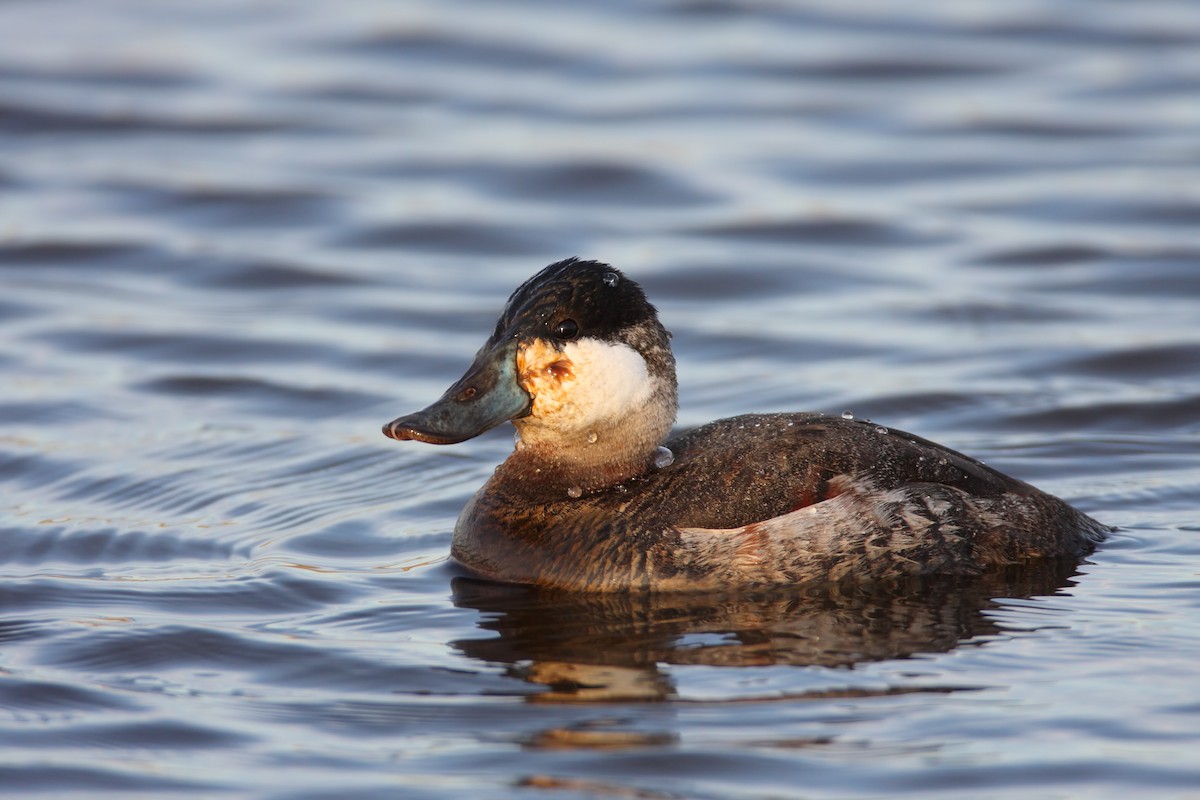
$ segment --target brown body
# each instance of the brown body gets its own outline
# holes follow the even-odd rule
[[[615,486],[572,499],[556,476],[555,465],[533,452],[517,449],[464,509],[455,530],[452,555],[471,570],[495,580],[585,591],[677,591],[764,585],[884,581],[931,575],[963,576],[1046,557],[1077,556],[1089,551],[1108,529],[1057,498],[965,456],[909,434],[858,421],[812,414],[747,415],[715,422],[668,440],[675,462],[660,470],[653,467]]]

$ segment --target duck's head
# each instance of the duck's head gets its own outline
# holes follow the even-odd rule
[[[667,333],[641,288],[614,268],[598,262],[570,259],[550,265],[524,283],[512,294],[491,335],[463,376],[429,407],[384,425],[385,436],[448,445],[470,439],[510,419],[520,435],[518,454],[551,463],[562,479],[571,485],[598,486],[622,480],[643,470],[673,424],[677,405],[675,367]]]

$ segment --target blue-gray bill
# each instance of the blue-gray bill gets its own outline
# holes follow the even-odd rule
[[[528,414],[532,399],[518,383],[515,364],[516,343],[511,340],[481,350],[465,374],[434,403],[422,410],[393,420],[383,427],[383,434],[396,440],[415,440],[433,444],[453,444],[473,438],[502,423]]]

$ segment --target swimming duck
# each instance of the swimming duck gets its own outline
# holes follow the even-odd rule
[[[716,421],[668,438],[677,411],[677,383],[668,332],[640,287],[614,267],[594,261],[568,259],[548,266],[517,288],[467,372],[430,406],[384,425],[385,436],[443,445],[465,441],[509,420],[518,429],[515,449],[467,504],[455,527],[450,555],[473,573],[495,581],[581,591],[686,591],[761,586],[872,582],[936,576],[969,576],[1038,559],[1081,556],[1103,538],[1107,528],[1059,499],[967,456],[911,434],[854,419],[811,413],[750,414]]]

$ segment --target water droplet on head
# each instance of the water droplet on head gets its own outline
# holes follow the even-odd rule
[[[673,462],[675,457],[672,451],[668,448],[664,446],[659,446],[655,454],[654,461],[655,467],[661,469],[670,466]]]
[[[854,419],[854,414],[850,410],[846,410],[842,412],[841,417],[846,420],[850,420]]]
[[[619,276],[613,272],[607,272],[602,279],[604,284],[609,287],[616,287],[619,282]]]
[[[876,426],[875,431],[880,434],[885,434],[889,433],[888,427],[883,426]]]
[[[595,444],[598,440],[598,434],[594,432],[589,432],[586,438],[588,443]]]
[[[567,495],[572,498],[577,498],[581,497],[582,493],[581,487],[576,486],[572,486],[567,489]]]

